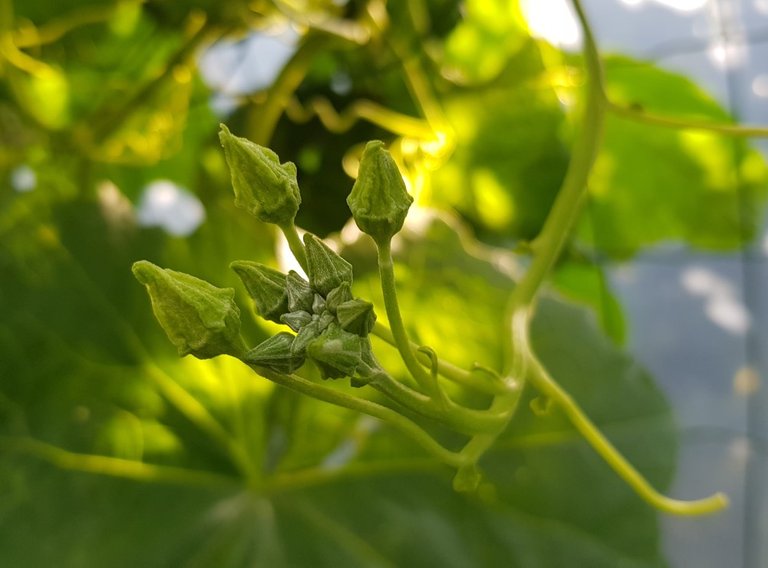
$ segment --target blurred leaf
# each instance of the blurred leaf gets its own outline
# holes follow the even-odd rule
[[[533,238],[538,232],[559,188],[567,163],[567,152],[560,139],[563,117],[560,103],[551,86],[541,83],[544,67],[539,47],[529,38],[517,53],[506,61],[506,68],[494,81],[475,88],[456,89],[447,94],[444,101],[446,116],[456,135],[456,149],[447,162],[430,175],[430,194],[426,201],[431,205],[454,207],[476,227],[481,237],[497,241],[500,237]]]
[[[695,130],[674,130],[608,116],[603,145],[590,181],[590,214],[585,216],[581,224],[579,237],[610,256],[621,258],[630,256],[642,248],[667,240],[681,240],[695,247],[719,250],[736,248],[751,240],[759,224],[759,206],[744,210],[743,203],[760,203],[765,199],[768,182],[768,173],[763,158],[743,140]],[[682,76],[624,58],[607,59],[608,92],[615,102],[657,114],[723,123],[731,121],[729,115],[698,86]]]
[[[58,237],[33,265],[25,265],[4,246],[0,259],[5,272],[0,307],[7,316],[0,327],[0,387],[3,403],[0,467],[4,496],[0,519],[0,551],[12,565],[208,566],[428,566],[509,565],[660,566],[655,513],[636,497],[575,434],[558,412],[539,419],[524,405],[513,426],[482,463],[490,482],[475,497],[453,493],[450,473],[383,425],[305,398],[279,420],[272,388],[231,360],[177,360],[152,319],[141,289],[128,275],[129,262],[145,249],[157,263],[172,251],[175,268],[202,264],[220,274],[229,254],[217,248],[217,256],[189,257],[153,231],[114,241],[97,212],[81,204],[57,213]],[[427,216],[401,243],[398,256],[403,308],[416,336],[429,340],[437,350],[466,365],[475,357],[495,366],[500,361],[503,304],[513,283],[507,273],[515,263],[509,255],[473,244],[460,226]],[[645,374],[606,341],[583,311],[550,299],[543,303],[534,330],[536,348],[556,376],[635,464],[659,487],[668,482],[674,446],[666,403]],[[178,413],[150,381],[152,360],[159,364],[241,440],[248,440],[250,456],[259,466],[276,448],[273,436],[278,424],[297,450],[273,454],[274,470],[261,494],[229,487],[225,476],[200,488],[144,484],[52,469],[52,465],[7,452],[9,441],[29,435],[79,452],[96,452],[238,477],[221,449]],[[357,278],[360,291],[375,289],[372,276],[361,264]],[[151,351],[151,360],[136,350],[135,335]],[[202,237],[189,241],[197,252]],[[216,231],[230,232],[219,220]]]
[[[516,54],[529,39],[526,23],[518,2],[501,0],[469,0],[463,5],[464,17],[445,39],[444,52],[442,62],[444,75],[465,84],[483,83],[497,77],[506,66],[510,57]]]
[[[58,129],[67,125],[70,118],[69,108],[70,100],[70,86],[64,73],[55,67],[46,67],[34,75],[19,74],[15,75],[12,84],[17,98],[26,112],[44,126],[53,129]]]
[[[570,300],[590,307],[595,313],[600,327],[605,334],[616,342],[619,346],[623,345],[626,337],[626,322],[621,305],[610,289],[610,285],[604,267],[574,259],[569,259],[562,262],[553,270],[552,279],[554,287]]]

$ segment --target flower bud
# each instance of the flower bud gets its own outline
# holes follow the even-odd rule
[[[311,313],[315,294],[308,284],[299,274],[294,271],[290,271],[286,278],[285,282],[288,301],[288,307],[290,312],[299,311],[303,311]]]
[[[155,316],[171,341],[177,348],[181,356],[189,354],[201,359],[211,358],[222,354],[239,355],[244,348],[239,334],[240,326],[239,310],[233,300],[235,292],[230,288],[218,288],[202,280],[186,274],[167,269],[163,269],[147,261],[139,261],[133,264],[132,270],[137,280],[147,287]]]
[[[325,312],[326,301],[321,295],[315,294],[313,299],[312,312],[317,315],[319,315]]]
[[[301,198],[296,177],[296,167],[291,161],[281,165],[278,157],[272,150],[231,134],[228,128],[222,124],[219,136],[231,174],[236,206],[245,209],[262,221],[283,226],[292,224],[301,202]]]
[[[298,333],[301,329],[312,321],[312,315],[304,311],[297,311],[284,314],[280,317],[280,322],[289,326],[293,331]]]
[[[268,320],[280,323],[282,315],[288,312],[288,299],[286,291],[286,276],[278,271],[255,262],[247,261],[235,261],[229,265],[240,278],[254,302],[259,315]]]
[[[319,316],[312,316],[310,322],[302,326],[297,335],[293,345],[294,352],[303,354],[309,343],[318,337],[334,320],[332,315],[327,313]]]
[[[327,294],[325,308],[330,312],[335,314],[339,305],[353,299],[349,283],[343,282],[339,287],[335,288]]]
[[[344,330],[358,335],[364,337],[370,333],[374,326],[376,320],[376,316],[373,309],[373,304],[361,299],[357,298],[340,304],[337,308],[336,316],[341,326]]]
[[[346,201],[360,230],[372,237],[380,246],[389,242],[394,235],[400,231],[413,199],[407,192],[403,179],[393,159],[381,141],[371,141],[366,145],[361,160],[357,179]]]
[[[345,331],[335,324],[328,327],[326,331],[308,345],[307,350],[307,356],[317,363],[324,379],[333,378],[339,378],[347,376],[354,376],[359,366],[363,364],[362,357],[362,344],[364,340],[359,336]]]
[[[301,328],[297,335],[292,348],[294,352],[304,354],[307,346],[321,334],[322,330],[320,327],[317,316],[312,321]]]
[[[267,368],[276,372],[286,374],[294,372],[302,366],[305,360],[304,354],[298,354],[293,351],[292,347],[296,337],[287,332],[281,332],[276,335],[269,338],[248,352],[243,358],[245,362],[253,365]]]
[[[352,265],[336,253],[312,233],[305,233],[304,240],[307,259],[309,281],[311,286],[322,295],[326,296],[330,291],[337,287],[343,282],[352,283]]]

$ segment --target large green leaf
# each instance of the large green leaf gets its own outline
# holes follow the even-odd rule
[[[668,240],[681,241],[696,247],[720,250],[738,248],[754,235],[760,221],[759,208],[753,205],[764,201],[768,184],[768,174],[763,157],[744,141],[698,130],[671,129],[609,116],[606,122],[603,146],[590,180],[591,199],[579,233],[580,237],[611,256],[626,257],[644,247]],[[608,92],[614,102],[642,111],[670,117],[728,124],[730,117],[717,102],[690,80],[646,63],[615,57],[607,60]]]
[[[2,399],[0,550],[11,565],[207,566],[432,566],[502,565],[513,566],[660,566],[655,513],[639,500],[578,437],[558,413],[536,418],[525,403],[513,425],[482,462],[488,480],[477,495],[459,495],[451,489],[452,472],[425,456],[418,447],[383,425],[305,398],[287,397],[232,360],[179,360],[160,333],[140,288],[129,276],[129,262],[143,254],[221,283],[227,254],[243,255],[251,240],[232,241],[204,230],[185,245],[144,230],[112,239],[98,209],[82,204],[53,209],[55,214],[5,235],[0,259],[4,273],[0,306],[5,316],[0,327],[0,391]],[[400,243],[399,267],[403,308],[416,336],[463,365],[477,359],[496,367],[504,354],[500,336],[504,301],[513,283],[507,271],[515,265],[510,255],[473,245],[454,224],[428,217]],[[667,405],[646,374],[602,337],[590,315],[551,298],[543,303],[534,328],[535,346],[554,374],[657,487],[667,484],[674,447]],[[158,367],[202,404],[245,449],[251,464],[265,471],[264,485],[248,490],[225,448],[181,408],[154,377]],[[29,437],[73,451],[182,469],[183,480],[157,474],[141,483],[65,469],[82,467],[82,459],[33,442]],[[377,296],[372,272],[358,262],[358,292]],[[215,231],[221,235],[248,233],[216,216]],[[48,237],[35,242],[35,255],[21,244],[48,227]],[[221,244],[205,255],[210,238]]]
[[[486,240],[497,240],[501,237],[532,238],[537,234],[560,186],[567,162],[567,152],[560,138],[564,118],[561,106],[553,88],[543,82],[545,68],[539,46],[529,38],[524,42],[494,79],[479,86],[450,88],[443,96],[446,117],[455,135],[456,148],[447,161],[429,175],[429,195],[424,201],[435,206],[448,206],[456,209],[473,224]]]

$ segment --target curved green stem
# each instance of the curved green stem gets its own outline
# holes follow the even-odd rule
[[[306,274],[308,267],[305,248],[294,223],[291,223],[284,226],[279,226],[284,235],[288,243],[290,250]]]
[[[386,373],[382,372],[368,384],[392,400],[415,413],[427,418],[440,422],[456,430],[468,434],[483,433],[496,430],[505,424],[508,416],[503,410],[498,413],[493,413],[488,410],[475,410],[456,405],[447,407],[434,404],[433,400],[396,380]]]
[[[690,119],[683,119],[652,114],[608,101],[607,108],[615,115],[642,123],[676,129],[702,130],[735,137],[768,137],[768,126],[726,124]]]
[[[170,483],[191,486],[234,487],[242,484],[237,478],[211,472],[199,471],[173,466],[148,464],[143,462],[115,457],[72,452],[30,437],[22,437],[0,436],[0,450],[11,451],[36,457],[46,461],[61,469],[154,483]]]
[[[527,377],[529,360],[533,359],[528,344],[529,325],[536,297],[549,271],[559,255],[574,224],[586,194],[586,185],[598,151],[605,109],[605,102],[602,89],[602,70],[594,39],[589,28],[585,26],[584,55],[588,76],[583,114],[573,146],[572,156],[560,191],[539,235],[533,244],[535,256],[530,266],[510,296],[507,307],[507,344],[511,346],[512,357],[505,362],[504,376],[507,382],[515,384],[518,388],[509,394],[496,396],[491,409],[502,409],[508,412],[508,422],[514,414]],[[476,462],[492,445],[502,431],[503,427],[494,432],[484,433],[474,436],[461,451],[466,463]],[[578,0],[572,0],[581,21],[585,23],[585,15]]]
[[[704,499],[687,501],[672,499],[657,492],[643,476],[638,472],[589,419],[569,394],[552,379],[543,367],[535,358],[531,358],[529,365],[529,376],[532,386],[552,399],[563,411],[578,431],[617,474],[647,502],[660,510],[677,515],[698,515],[716,512],[728,506],[728,498],[721,492]]]
[[[286,108],[286,115],[295,122],[307,122],[316,116],[326,129],[335,133],[348,132],[360,119],[369,122],[397,135],[421,139],[430,140],[434,138],[434,131],[424,119],[415,118],[393,110],[369,100],[363,99],[354,101],[341,111],[337,111],[329,100],[324,97],[315,97],[303,106],[294,96]]]
[[[406,332],[398,303],[393,263],[391,252],[391,242],[377,244],[378,258],[378,265],[385,307],[395,345],[407,369],[421,387],[432,397],[447,406],[447,398],[434,377],[419,364]]]
[[[438,373],[445,378],[460,385],[493,395],[506,393],[510,390],[509,386],[505,385],[500,381],[495,381],[484,379],[478,380],[477,374],[461,368],[445,360],[438,358]],[[392,331],[385,325],[377,320],[374,326],[372,333],[390,345],[396,348],[396,345]],[[423,366],[428,368],[431,364],[430,357],[425,353],[418,351],[419,346],[411,341],[410,343],[411,349],[413,350],[418,361]]]
[[[415,423],[393,410],[379,404],[344,393],[320,384],[315,383],[296,375],[284,375],[264,368],[248,364],[256,373],[275,383],[295,391],[335,405],[357,411],[372,416],[390,424],[412,439],[433,455],[445,463],[454,466],[460,465],[461,461],[459,454],[446,449]]]

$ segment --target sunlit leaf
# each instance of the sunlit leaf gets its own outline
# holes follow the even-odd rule
[[[720,250],[737,248],[753,236],[759,222],[758,208],[744,209],[744,203],[760,203],[765,197],[768,186],[768,171],[761,155],[742,140],[696,130],[677,130],[639,123],[622,118],[608,117],[603,146],[590,181],[591,199],[579,233],[580,237],[611,256],[626,257],[643,247],[670,240],[681,241],[697,247]],[[729,123],[730,117],[713,99],[691,81],[681,76],[623,58],[608,59],[607,73],[609,94],[617,103],[652,113],[720,123]]]

